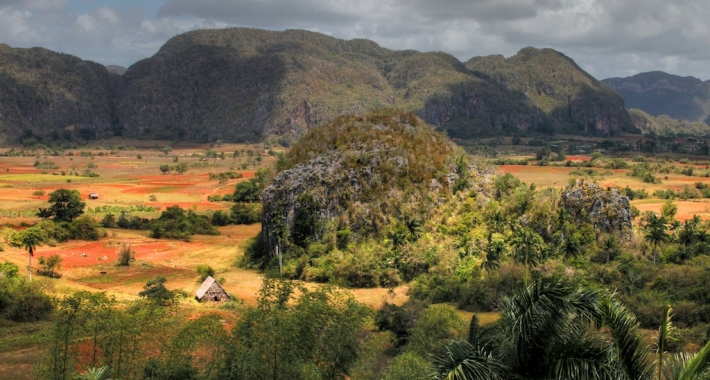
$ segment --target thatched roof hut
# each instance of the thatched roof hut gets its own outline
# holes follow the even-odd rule
[[[215,279],[210,276],[209,275],[195,293],[195,297],[198,302],[215,301],[227,301],[231,299],[227,293]]]

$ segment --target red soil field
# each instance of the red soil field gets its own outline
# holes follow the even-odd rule
[[[56,254],[63,258],[62,267],[67,268],[85,267],[116,262],[120,245],[109,241],[88,242],[78,241],[74,241],[69,245],[55,248],[51,247],[39,247],[34,256],[36,259],[40,257],[47,257]],[[178,243],[174,241],[155,241],[157,242],[138,243],[131,246],[135,253],[135,259],[145,261],[158,261],[167,259],[180,252],[172,248]],[[184,244],[193,244],[191,243],[181,243]],[[106,256],[106,260],[102,259]]]

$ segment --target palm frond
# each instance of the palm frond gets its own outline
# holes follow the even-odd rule
[[[103,366],[99,367],[93,367],[88,369],[82,373],[76,376],[76,380],[110,380],[113,373],[113,370],[108,366]]]
[[[638,331],[639,324],[635,316],[622,304],[612,296],[602,298],[600,304],[600,309],[603,316],[604,325],[608,327],[613,341],[613,346],[618,352],[618,362],[621,367],[620,371],[624,374],[626,378],[634,380],[648,380],[652,379],[653,369],[650,365],[648,356],[649,348]]]
[[[547,378],[554,379],[597,380],[614,380],[619,379],[618,374],[613,365],[615,357],[609,353],[609,347],[602,338],[598,336],[595,337],[580,335],[570,337],[571,339],[557,343],[551,355],[555,358],[551,362]]]
[[[573,320],[590,322],[600,320],[601,316],[597,307],[598,293],[594,291],[582,290],[562,279],[552,278],[537,281],[512,297],[504,299],[501,305],[501,330],[506,335],[504,343],[507,353],[503,356],[511,359],[511,366],[521,370],[527,376],[547,370],[548,365],[545,361],[547,351],[553,347],[556,341],[566,339],[573,327]]]
[[[436,370],[431,377],[437,380],[465,380],[482,379],[495,380],[504,379],[507,372],[506,368],[489,353],[462,340],[454,340],[447,344],[439,354],[433,356],[431,360]]]
[[[685,364],[677,376],[672,379],[674,380],[689,380],[702,379],[702,376],[707,374],[710,367],[710,341],[696,354],[691,356],[686,354],[685,360]]]
[[[664,362],[665,348],[668,342],[673,339],[672,334],[674,329],[671,321],[672,315],[672,309],[669,305],[664,308],[664,313],[661,325],[658,332],[656,345],[657,347],[657,359],[656,364],[657,368],[658,380],[662,380]]]

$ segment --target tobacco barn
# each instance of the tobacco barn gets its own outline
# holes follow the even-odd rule
[[[227,293],[216,280],[212,276],[208,276],[196,292],[195,297],[198,302],[215,301],[227,301],[231,299]]]

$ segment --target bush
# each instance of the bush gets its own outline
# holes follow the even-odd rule
[[[259,222],[261,219],[261,207],[259,204],[249,203],[236,203],[231,209],[231,219],[233,223],[238,224],[253,224]]]
[[[252,180],[239,182],[236,186],[233,198],[235,202],[244,202],[249,203],[258,202],[260,199],[260,190],[253,178]]]
[[[103,233],[99,224],[96,220],[89,216],[84,215],[71,222],[68,226],[72,239],[96,241],[103,235]]]
[[[19,278],[13,279],[4,279],[0,278],[0,314],[5,318],[18,322],[26,322],[42,320],[48,318],[54,308],[50,297],[43,293],[40,286],[37,282],[31,283]]]
[[[119,250],[118,255],[118,260],[117,258],[118,265],[125,266],[129,266],[134,259],[135,254],[132,249],[130,244],[126,244],[124,243]]]
[[[215,271],[213,268],[206,264],[202,264],[197,266],[196,270],[197,272],[200,276],[200,282],[204,282],[207,277],[214,277],[215,273]]]
[[[219,210],[215,212],[214,212],[211,219],[211,224],[217,226],[225,226],[229,224],[231,220],[228,214],[227,213],[220,210]]]

